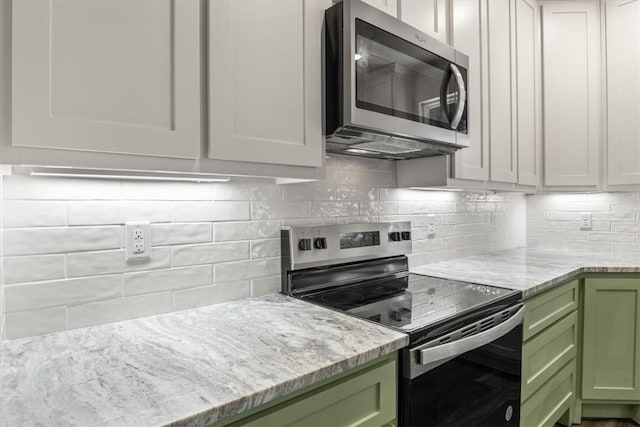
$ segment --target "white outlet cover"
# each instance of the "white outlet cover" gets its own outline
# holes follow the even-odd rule
[[[592,217],[591,213],[583,212],[580,215],[580,228],[583,229],[591,229],[592,227]]]
[[[142,221],[140,222],[125,222],[125,251],[126,261],[131,262],[145,262],[151,260],[151,250],[150,243],[151,239],[150,224],[149,222]]]

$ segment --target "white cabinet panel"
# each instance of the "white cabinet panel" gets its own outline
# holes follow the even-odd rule
[[[392,16],[397,17],[398,7],[398,0],[363,0],[364,2],[369,4],[387,13]]]
[[[329,3],[315,0],[281,0],[275,1],[253,0],[236,1],[230,0],[209,1],[209,78],[210,126],[209,157],[215,159],[316,167],[322,165],[321,74],[321,29],[324,9]]]
[[[511,26],[513,1],[488,1],[488,61],[489,85],[488,89],[489,103],[490,171],[490,181],[513,183],[517,182],[517,147],[512,128],[512,77]]]
[[[611,0],[606,3],[607,79],[608,163],[608,184],[640,184],[640,0]]]
[[[600,53],[598,7],[597,1],[571,1],[573,2],[545,3],[542,7],[543,35],[542,40],[543,62],[544,141],[544,185],[599,185],[600,99]]]
[[[399,15],[401,20],[428,34],[444,43],[448,43],[448,22],[449,0],[400,0]]]
[[[536,124],[536,94],[539,89],[536,85],[536,57],[537,53],[535,36],[536,32],[536,7],[535,0],[515,0],[515,15],[516,70],[515,74],[517,83],[516,87],[517,111],[516,119],[518,160],[517,167],[519,184],[528,185],[538,185],[537,169],[538,160],[537,138],[538,130]]]
[[[486,34],[486,29],[484,23],[486,19],[486,0],[452,0],[452,44],[458,50],[469,56],[468,89],[469,93],[468,110],[470,146],[457,152],[454,156],[454,178],[484,181],[489,180],[489,147],[486,129],[483,123],[487,116],[483,109],[483,103],[484,89],[488,86],[484,81],[487,76],[483,66],[482,51],[482,41]]]
[[[12,66],[13,114],[13,146],[35,147],[189,158],[198,158],[200,151],[200,6],[198,0],[137,0],[22,0],[13,2]]]

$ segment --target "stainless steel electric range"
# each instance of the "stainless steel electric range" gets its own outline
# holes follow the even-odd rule
[[[398,418],[400,426],[519,426],[522,325],[521,292],[488,286],[409,273],[407,256],[411,251],[411,222],[342,225],[287,227],[282,230],[282,293],[343,312],[407,333],[410,339],[410,345],[401,351],[399,363]]]

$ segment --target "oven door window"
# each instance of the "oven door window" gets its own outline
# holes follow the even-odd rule
[[[359,108],[447,129],[455,128],[459,132],[467,133],[467,122],[465,105],[460,106],[460,77],[466,88],[467,71],[432,53],[361,20],[356,18],[356,53],[354,59],[356,63],[356,107]],[[458,110],[463,111],[462,116],[455,120]]]
[[[520,418],[520,408],[522,325],[510,333],[491,343],[457,357],[412,380],[404,380],[401,389],[400,424],[405,426],[490,427],[499,427],[503,426],[518,427]]]

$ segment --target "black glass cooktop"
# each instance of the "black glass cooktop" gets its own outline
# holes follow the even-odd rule
[[[306,296],[305,300],[343,311],[356,316],[389,326],[409,333],[478,311],[504,300],[511,302],[519,300],[521,296],[519,291],[413,274],[400,278],[363,282],[353,285]]]

